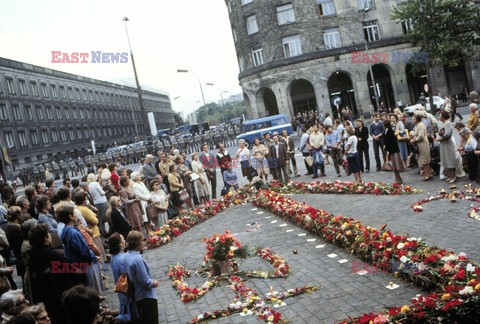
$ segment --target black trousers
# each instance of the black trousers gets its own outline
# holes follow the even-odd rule
[[[212,178],[209,178],[211,184],[212,192],[212,197],[210,198],[216,198],[216,185],[217,181],[216,177],[217,178],[216,170],[215,168],[214,174]]]
[[[147,298],[136,302],[137,310],[138,310],[139,318],[134,323],[141,324],[159,324],[158,317],[158,304],[156,299],[151,298]]]
[[[308,165],[305,160],[304,161],[307,171],[308,174],[313,174],[313,171],[312,166]],[[310,156],[310,153],[308,152],[302,152],[302,155],[305,157],[303,158]]]
[[[472,151],[467,151],[465,152],[466,156],[466,160],[468,168],[469,175],[469,179],[472,181],[478,180],[477,179],[478,159],[476,154]]]
[[[365,169],[368,170],[370,170],[369,148],[369,145],[368,145],[364,148],[358,148],[359,158],[361,170],[361,172],[365,172]],[[365,157],[365,163],[364,165],[363,157]],[[364,167],[365,164],[365,168]]]

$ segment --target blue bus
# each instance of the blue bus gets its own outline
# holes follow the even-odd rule
[[[262,142],[264,133],[270,133],[271,136],[275,132],[281,133],[285,129],[289,135],[293,133],[292,126],[289,120],[288,116],[281,114],[278,115],[270,116],[244,122],[242,126],[242,134],[236,136],[237,140],[243,139],[247,142],[248,146],[252,145],[254,138],[259,138]]]

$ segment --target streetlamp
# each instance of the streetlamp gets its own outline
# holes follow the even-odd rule
[[[200,87],[203,103],[204,107],[206,105],[205,101],[205,97],[204,96],[202,84],[198,75],[198,74],[191,70],[179,69],[177,69],[177,72],[180,73],[186,73],[190,72],[194,74],[196,77],[198,81]]]
[[[206,85],[210,86],[214,86],[218,88],[220,95],[222,104],[223,118],[223,122],[225,125],[225,110],[224,101],[222,93],[227,91],[222,91],[220,87],[217,85],[213,83],[206,83]]]
[[[377,109],[378,112],[379,108],[379,104],[378,97],[380,94],[379,92],[377,96],[377,84],[376,84],[373,72],[372,65],[369,66],[369,71],[370,73],[373,86],[374,93]],[[365,15],[369,10],[369,8],[367,2],[364,3],[364,8],[363,13],[362,22],[365,23]],[[365,39],[365,51],[368,52],[368,30],[367,32],[367,36]]]
[[[434,87],[435,87],[434,82],[432,75],[431,68],[431,63],[429,59],[428,58],[426,63],[427,75],[427,81],[430,109],[433,114],[436,114],[436,107],[433,103]],[[423,17],[422,18],[422,28],[424,48],[427,53],[429,52],[428,49],[428,42],[426,32],[426,19],[430,17],[429,16],[425,14],[423,6],[421,0],[419,0],[419,13],[421,13]]]
[[[134,73],[135,78],[136,82],[138,97],[140,109],[144,126],[143,129],[145,129],[146,125],[149,125],[148,118],[147,118],[145,109],[143,103],[142,92],[139,81],[138,77],[134,60],[133,51],[132,51],[128,33],[127,22],[129,21],[128,17],[124,17],[123,20],[125,24],[125,28],[129,47]],[[138,135],[138,129],[137,131],[137,137]]]

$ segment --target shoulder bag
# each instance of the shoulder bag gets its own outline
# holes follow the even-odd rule
[[[126,255],[125,254],[124,263],[124,268],[125,272],[121,274],[121,275],[115,285],[114,292],[123,294],[130,298],[133,298],[135,294],[135,290],[134,286],[132,282],[128,276],[127,269]]]

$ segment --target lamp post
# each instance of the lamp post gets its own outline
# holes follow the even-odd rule
[[[369,70],[372,82],[374,92],[375,100],[377,108],[377,112],[379,109],[379,104],[378,97],[380,94],[379,92],[377,97],[377,87],[374,76],[372,66],[371,64],[369,67]],[[369,10],[369,8],[366,1],[364,4],[363,16],[362,21],[363,24],[365,21],[365,15]],[[365,38],[365,51],[367,52],[369,51],[368,46],[368,31],[367,33],[367,38]]]
[[[190,72],[194,74],[196,77],[199,84],[200,89],[202,97],[204,108],[206,106],[204,94],[202,84],[198,75],[198,74],[191,70],[181,69],[177,69],[177,72],[180,73],[186,73]],[[207,123],[208,121],[208,111],[207,113]]]
[[[139,81],[138,77],[134,60],[133,51],[132,51],[128,33],[127,22],[129,21],[128,17],[124,17],[123,20],[125,24],[125,28],[131,57],[137,89],[139,104],[140,109],[144,126],[143,128],[145,131],[145,129],[149,124],[145,109],[143,103],[142,92]],[[138,129],[137,131],[137,136],[138,134]],[[145,134],[145,132],[142,133]]]
[[[426,63],[427,75],[427,80],[428,92],[430,108],[432,114],[436,114],[436,105],[435,107],[433,103],[434,87],[435,87],[434,82],[432,75],[431,68],[431,63],[429,59],[428,58]],[[422,4],[422,0],[419,0],[419,11],[422,15],[422,29],[423,37],[424,49],[428,54],[428,41],[426,31],[426,20],[428,17],[428,15],[425,15],[424,9]]]
[[[219,86],[213,83],[206,83],[206,85],[210,86],[214,86],[218,88],[220,95],[222,104],[222,108],[223,114],[222,112],[223,118],[223,122],[225,125],[225,110],[224,101],[222,93],[223,92]]]

